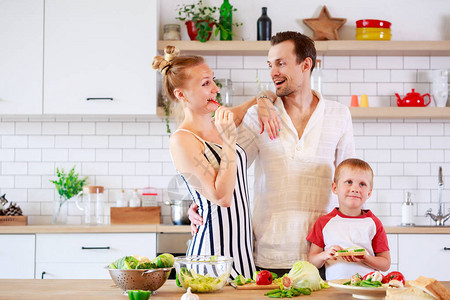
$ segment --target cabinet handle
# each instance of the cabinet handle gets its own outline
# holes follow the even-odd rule
[[[41,279],[44,279],[44,276],[46,273],[44,270],[41,274]]]
[[[94,100],[106,100],[113,101],[113,98],[86,98],[87,101]]]
[[[444,250],[450,250],[450,247],[444,247]]]
[[[82,246],[81,249],[84,250],[109,250],[110,248],[109,246],[105,247],[86,247]]]

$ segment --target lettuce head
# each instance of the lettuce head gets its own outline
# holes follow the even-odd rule
[[[297,261],[293,266],[287,276],[283,278],[283,284],[285,288],[292,288],[290,287],[298,288],[307,288],[313,291],[318,290],[322,288],[329,288],[328,284],[320,277],[318,269],[312,264],[306,261]]]

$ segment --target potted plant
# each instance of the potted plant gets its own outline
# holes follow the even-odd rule
[[[57,180],[50,180],[55,186],[57,190],[60,198],[54,201],[54,207],[52,223],[55,224],[65,224],[67,221],[67,201],[73,197],[78,195],[82,191],[82,187],[87,183],[87,177],[79,178],[79,174],[75,172],[75,166],[68,172],[70,173],[65,173],[64,169],[59,170],[58,167],[56,171],[57,175]]]
[[[232,32],[230,24],[220,18],[216,13],[220,13],[220,8],[213,6],[204,6],[202,0],[198,0],[198,2],[193,4],[181,4],[177,6],[178,14],[177,20],[184,21],[187,27],[189,37],[193,40],[198,40],[201,42],[206,42],[210,38],[214,26],[216,26],[215,33],[216,37],[220,30],[224,36],[232,36]],[[232,25],[237,26],[242,25],[242,23],[233,23]],[[238,9],[233,8],[233,12]]]

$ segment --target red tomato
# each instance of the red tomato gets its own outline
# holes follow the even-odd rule
[[[374,273],[376,272],[371,272],[369,273],[368,273],[362,277],[362,280],[367,280],[368,277]]]
[[[273,276],[272,275],[269,271],[265,270],[263,270],[259,272],[256,277],[256,284],[259,285],[269,285],[271,284],[273,280]]]
[[[393,280],[397,280],[403,283],[404,286],[405,282],[405,279],[403,274],[399,272],[395,271],[388,273],[383,279],[382,283],[389,283],[389,281]]]

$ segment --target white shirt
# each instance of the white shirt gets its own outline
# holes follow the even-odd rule
[[[336,165],[346,158],[353,157],[355,152],[351,116],[348,108],[337,102],[323,99],[319,93],[312,91],[319,98],[319,102],[309,121],[300,140],[294,126],[284,107],[282,100],[278,98],[274,104],[283,125],[278,137],[271,141],[266,132],[260,135],[256,106],[250,108],[239,128],[238,143],[246,150],[249,166],[255,159],[255,177],[252,221],[255,241],[254,247],[255,264],[260,267],[271,268],[291,268],[294,262],[307,259],[309,248],[306,237],[318,217],[325,214],[330,203],[332,179]],[[331,202],[330,210],[336,204]]]

